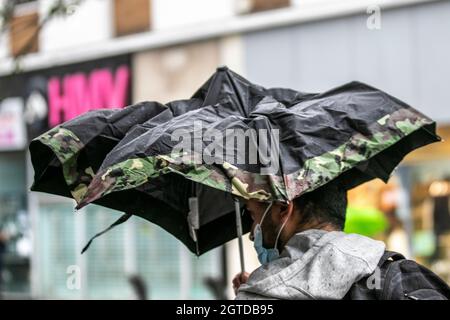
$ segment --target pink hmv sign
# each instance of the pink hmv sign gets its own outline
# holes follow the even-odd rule
[[[131,83],[130,54],[102,59],[29,72],[24,72],[7,76],[0,77],[0,124],[2,128],[0,132],[0,148],[5,150],[20,149],[30,140],[49,129],[72,119],[86,112],[98,109],[123,108],[131,103]]]
[[[52,77],[48,82],[49,124],[51,128],[65,121],[70,120],[81,114],[93,109],[110,108],[123,108],[127,103],[127,99],[130,76],[130,71],[128,66],[121,66],[114,71],[107,69],[96,69],[89,73],[84,73],[80,72],[66,75],[62,77]]]

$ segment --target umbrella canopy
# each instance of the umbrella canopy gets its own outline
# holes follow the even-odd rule
[[[45,133],[30,143],[30,147],[35,174],[32,190],[46,192],[73,198],[79,202],[83,196],[95,173],[101,165],[105,157],[124,137],[131,127],[152,118],[166,109],[166,107],[157,103],[143,102],[124,109],[103,109],[88,112]]]
[[[290,201],[335,179],[344,188],[349,189],[377,177],[387,182],[393,171],[406,154],[417,148],[441,140],[436,134],[435,122],[410,106],[384,92],[359,82],[353,82],[319,94],[303,93],[288,89],[266,89],[252,83],[223,66],[188,100],[163,105],[156,103],[142,104],[145,116],[139,116],[106,147],[98,151],[96,145],[111,132],[103,133],[113,127],[116,121],[102,120],[103,129],[97,126],[98,112],[84,115],[35,139],[30,146],[32,161],[37,173],[33,190],[61,194],[62,185],[72,193],[62,194],[74,197],[80,208],[90,203],[96,203],[144,218],[161,226],[179,239],[193,252],[201,254],[236,237],[234,197],[264,201]],[[244,233],[249,231],[251,224],[246,214],[242,219]],[[121,111],[123,120],[141,112],[126,114],[126,110],[136,108],[132,106]],[[81,154],[78,158],[68,157],[66,151]],[[86,173],[90,176],[83,181],[74,178]],[[54,173],[54,178],[44,175],[47,170]],[[86,159],[81,166],[81,158]],[[92,170],[85,169],[89,164]]]

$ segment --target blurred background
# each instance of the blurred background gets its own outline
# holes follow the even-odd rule
[[[320,92],[353,80],[365,82],[398,97],[437,121],[443,141],[413,152],[399,166],[388,184],[372,181],[350,191],[346,231],[359,233],[385,241],[389,249],[398,251],[424,264],[450,283],[450,79],[450,1],[397,0],[109,0],[0,0],[0,293],[4,299],[202,299],[233,298],[230,279],[240,270],[237,243],[233,241],[198,258],[193,255],[178,241],[159,227],[135,218],[98,239],[86,254],[80,255],[81,249],[90,237],[116,220],[121,214],[93,205],[74,213],[74,202],[64,198],[29,192],[33,174],[27,149],[30,140],[49,129],[90,109],[119,107],[145,100],[169,101],[188,97],[221,65],[227,65],[253,82],[270,87],[282,86],[308,92]],[[245,240],[246,265],[249,271],[259,266],[251,244],[246,235]]]

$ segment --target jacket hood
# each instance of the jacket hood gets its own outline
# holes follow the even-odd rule
[[[308,230],[296,234],[289,240],[279,258],[256,269],[250,276],[246,284],[240,286],[236,299],[342,299],[354,283],[374,272],[380,259],[385,251],[385,244],[381,242],[360,235],[334,231],[330,232],[322,230]]]

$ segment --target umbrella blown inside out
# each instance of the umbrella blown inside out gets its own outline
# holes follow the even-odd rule
[[[46,192],[74,198],[79,208],[94,203],[125,212],[122,222],[133,214],[157,224],[178,238],[193,252],[201,254],[236,237],[235,199],[255,199],[261,201],[289,201],[335,180],[342,188],[349,189],[375,178],[379,178],[386,182],[405,155],[418,148],[441,140],[436,134],[436,123],[414,108],[382,91],[359,82],[352,82],[319,94],[304,93],[282,88],[268,89],[252,83],[223,66],[189,99],[162,104],[155,102],[145,102],[130,106],[122,110],[99,110],[87,113],[55,128],[32,141],[30,148],[35,174],[32,190]],[[250,231],[251,221],[245,214],[242,218],[242,233]]]

